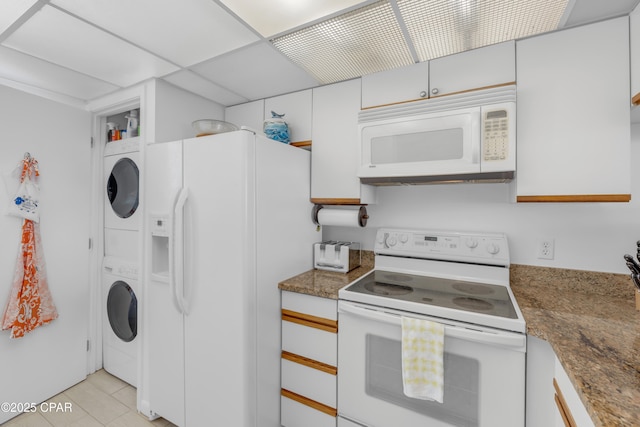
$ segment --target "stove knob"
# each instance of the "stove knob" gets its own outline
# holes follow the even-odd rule
[[[489,243],[487,246],[487,250],[490,254],[494,255],[500,252],[500,247],[494,243]]]
[[[392,247],[396,245],[397,244],[397,240],[395,236],[392,235],[387,238],[386,243],[388,247]]]
[[[467,238],[465,243],[467,247],[472,249],[477,247],[478,246],[478,242],[477,239],[473,238]]]
[[[401,234],[399,238],[400,242],[404,244],[405,243],[408,241],[408,236],[405,234]]]

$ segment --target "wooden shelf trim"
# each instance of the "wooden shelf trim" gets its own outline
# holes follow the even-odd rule
[[[635,107],[636,106],[640,105],[640,93],[638,93],[632,97],[632,103]]]
[[[287,321],[333,333],[337,333],[338,329],[338,322],[335,320],[328,319],[297,312],[290,310],[282,309],[282,320]]]
[[[573,417],[566,402],[557,382],[554,377],[553,383],[556,393],[554,397],[556,404],[566,427],[578,427],[578,426]]]
[[[298,394],[285,389],[281,389],[281,396],[285,397],[322,412],[333,417],[337,417],[337,411],[336,409]]]
[[[310,198],[311,203],[322,205],[363,205],[360,199],[352,198]]]
[[[291,145],[297,147],[308,147],[312,146],[312,141],[310,140],[306,140],[308,141],[302,141],[292,142],[288,145]]]
[[[554,203],[595,202],[629,202],[631,199],[631,194],[586,194],[584,195],[547,195],[525,196],[517,196],[516,200],[519,203],[530,203],[550,202]]]
[[[286,351],[282,351],[281,355],[282,359],[288,360],[295,363],[305,366],[336,376],[337,374],[337,367],[336,367],[308,358],[292,353]]]

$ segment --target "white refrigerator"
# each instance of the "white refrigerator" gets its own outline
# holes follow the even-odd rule
[[[145,161],[146,223],[144,229],[147,234],[144,279],[144,320],[145,340],[143,347],[143,406],[153,415],[162,416],[180,427],[198,427],[209,425],[248,427],[280,426],[280,296],[278,282],[312,268],[312,243],[320,238],[311,219],[310,186],[310,152],[270,140],[246,130],[233,132],[147,146]]]

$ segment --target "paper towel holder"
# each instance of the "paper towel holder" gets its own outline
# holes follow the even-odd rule
[[[367,226],[367,221],[369,217],[365,206],[360,206],[358,213],[358,222],[361,228]],[[320,225],[318,218],[318,212],[325,206],[317,204],[314,204],[311,215],[312,216],[312,220],[315,225],[319,227]]]

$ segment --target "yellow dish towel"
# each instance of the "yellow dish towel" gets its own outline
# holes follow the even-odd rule
[[[402,362],[403,390],[405,395],[412,398],[427,400],[432,400],[443,403],[444,376],[443,356],[444,352],[444,325],[439,323],[426,320],[412,318],[402,316]]]

